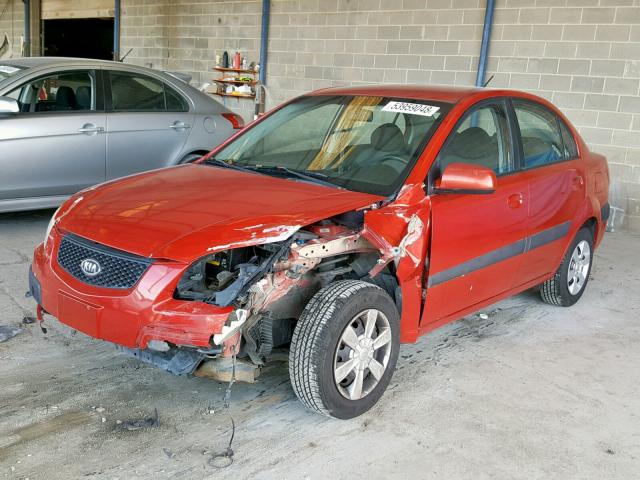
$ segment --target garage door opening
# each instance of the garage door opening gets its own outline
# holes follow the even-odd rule
[[[76,57],[113,60],[113,48],[114,18],[82,18],[80,19],[51,19],[43,21],[43,38],[44,56],[50,56]]]

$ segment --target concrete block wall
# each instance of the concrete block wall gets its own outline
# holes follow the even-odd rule
[[[212,1],[122,0],[121,55],[133,48],[126,62],[165,70],[188,73],[193,76],[193,84],[213,83],[212,79],[220,75],[214,71],[216,55],[226,51],[231,55],[238,50],[250,60],[258,63],[260,42],[261,0]],[[251,100],[215,97],[250,121],[255,110]]]
[[[489,86],[522,89],[536,93],[555,102],[577,126],[591,148],[608,156],[614,181],[613,196],[617,205],[627,210],[627,225],[640,231],[640,0],[497,0],[487,77],[494,76]],[[484,0],[272,0],[268,68],[268,108],[310,90],[331,86],[378,83],[412,83],[469,86],[474,84],[484,15]],[[192,74],[196,83],[212,81],[215,53],[240,51],[257,62],[259,51],[261,1],[248,0],[220,1],[213,0],[124,0],[122,49],[135,48],[127,61]],[[250,119],[253,106],[246,100],[227,99],[225,104]]]
[[[487,78],[493,77],[489,86],[527,90],[547,98],[559,106],[578,128],[591,148],[608,156],[614,183],[612,195],[615,204],[627,211],[627,225],[640,231],[640,0],[498,0],[492,32]],[[337,85],[371,83],[409,83],[469,86],[474,84],[483,27],[485,0],[301,0],[274,2],[269,47],[268,84],[271,102],[276,103],[309,90]]]
[[[9,44],[9,48],[0,58],[17,57],[21,55],[22,39],[24,30],[23,20],[24,16],[23,3],[21,0],[8,0],[5,2],[0,3],[0,46],[3,42],[6,34]]]

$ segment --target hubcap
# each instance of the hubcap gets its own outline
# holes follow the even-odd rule
[[[334,380],[339,392],[346,398],[352,400],[358,400],[364,397],[372,391],[383,377],[388,365],[391,351],[392,339],[389,321],[383,313],[376,309],[368,309],[356,315],[346,327],[342,334],[338,343],[334,359]]]
[[[572,295],[577,295],[583,288],[586,282],[589,270],[591,254],[588,242],[583,240],[577,244],[571,256],[567,277],[567,282],[569,293]]]

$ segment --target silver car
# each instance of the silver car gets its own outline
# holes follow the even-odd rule
[[[48,57],[0,60],[0,212],[25,210],[58,206],[70,195],[86,187],[130,174],[192,161],[219,144],[243,126],[242,118],[176,76],[147,68],[107,61]]]

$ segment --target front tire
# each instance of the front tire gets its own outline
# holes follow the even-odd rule
[[[394,303],[387,293],[377,286],[361,281],[347,280],[333,283],[322,289],[309,301],[296,326],[292,339],[289,360],[290,377],[294,392],[303,404],[315,412],[341,419],[349,419],[365,413],[379,400],[390,382],[397,360],[399,349],[399,315]]]
[[[582,228],[577,233],[562,262],[553,277],[543,283],[540,291],[543,301],[552,305],[568,307],[576,303],[582,295],[588,282],[593,258],[593,235],[590,229]]]

